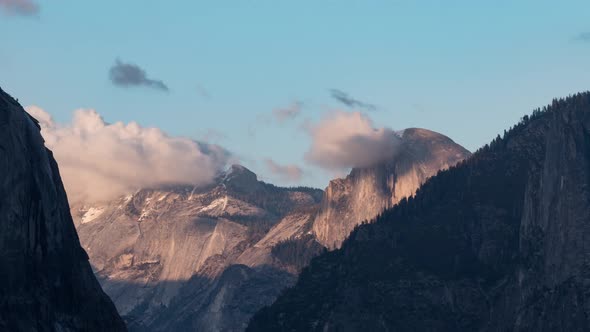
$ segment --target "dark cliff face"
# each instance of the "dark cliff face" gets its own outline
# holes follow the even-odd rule
[[[0,331],[125,331],[126,329],[113,304],[100,287],[93,274],[86,254],[80,245],[69,210],[68,202],[60,177],[57,165],[50,151],[45,148],[36,120],[30,117],[14,99],[0,89],[0,307]]]
[[[353,169],[346,178],[333,180],[326,189],[320,210],[314,221],[313,230],[319,242],[330,248],[338,248],[354,228],[365,220],[371,220],[383,210],[396,204],[402,199],[413,195],[418,188],[430,177],[434,175],[439,171],[450,167],[470,156],[469,152],[449,138],[443,135],[429,130],[417,128],[410,128],[403,131],[400,148],[396,155],[389,160],[370,167]]]
[[[401,201],[398,205],[382,214],[375,223],[358,227],[339,250],[319,256],[302,273],[295,287],[286,291],[274,304],[256,314],[249,326],[250,331],[585,331],[590,329],[590,227],[590,92],[557,101],[542,111],[538,111],[465,161],[427,181],[413,198]]]

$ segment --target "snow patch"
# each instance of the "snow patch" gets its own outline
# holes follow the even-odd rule
[[[221,211],[223,211],[226,209],[228,202],[228,196],[224,196],[226,197],[215,199],[212,203],[207,206],[202,208],[200,211],[201,212],[205,212],[210,211],[217,208],[221,206]]]
[[[81,223],[84,224],[88,223],[94,220],[100,216],[104,211],[104,208],[97,208],[91,207],[84,215],[81,220]]]
[[[138,217],[138,221],[142,221],[147,218],[151,216],[150,215],[153,210],[154,209],[148,208],[143,208],[139,218]]]

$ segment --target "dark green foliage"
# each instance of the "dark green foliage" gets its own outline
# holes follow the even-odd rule
[[[232,196],[262,208],[276,215],[283,215],[291,211],[293,207],[291,195],[295,190],[309,194],[313,198],[316,203],[320,202],[323,195],[323,190],[306,187],[284,188],[265,183],[261,181],[257,185],[248,187],[246,191],[239,188],[233,188]]]
[[[309,234],[299,238],[291,238],[281,242],[274,246],[271,251],[272,255],[285,265],[291,266],[298,271],[309,264],[312,258],[322,253],[325,248],[315,240],[314,235]]]
[[[583,93],[554,101],[550,106],[533,111],[532,116],[524,116],[518,124],[480,149],[470,158],[428,180],[412,198],[406,199],[377,217],[375,222],[358,226],[343,244],[341,249],[318,256],[302,272],[296,286],[285,291],[273,305],[258,312],[251,321],[247,331],[459,331],[494,330],[511,330],[515,325],[517,308],[507,300],[503,302],[497,299],[513,299],[509,285],[517,284],[513,278],[520,266],[527,266],[536,257],[521,248],[520,233],[526,192],[541,180],[547,141],[546,134],[554,122],[567,115],[587,119],[590,115],[590,93]],[[556,298],[541,288],[539,295],[525,293],[533,302],[535,298]],[[553,306],[558,309],[563,300],[559,298]],[[578,307],[584,307],[583,298]]]

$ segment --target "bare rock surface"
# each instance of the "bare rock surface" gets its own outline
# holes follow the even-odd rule
[[[245,329],[250,318],[257,310],[272,303],[283,290],[294,283],[301,269],[325,249],[319,241],[318,233],[329,239],[341,239],[362,220],[376,216],[384,207],[394,204],[401,198],[412,194],[427,177],[465,157],[468,153],[443,135],[422,129],[409,129],[404,132],[404,143],[399,156],[393,156],[391,161],[370,169],[354,170],[346,180],[335,180],[328,189],[335,194],[324,194],[321,190],[306,188],[281,188],[259,181],[254,173],[241,165],[233,165],[210,185],[203,187],[181,186],[140,190],[109,202],[71,207],[76,226],[100,282],[128,323],[132,331],[240,331]],[[315,232],[320,220],[328,223],[325,233]],[[345,181],[352,189],[333,188],[338,181]],[[324,219],[318,216],[319,206],[328,207],[319,213]]]
[[[124,323],[118,314],[112,302],[102,290],[93,273],[86,254],[80,245],[72,219],[57,165],[50,151],[45,148],[37,121],[28,115],[14,99],[0,89],[0,203],[0,294],[0,331],[126,331]]]
[[[100,282],[128,323],[130,329],[137,331],[237,331],[245,329],[248,320],[260,307],[270,304],[283,289],[294,282],[299,269],[272,256],[272,247],[284,241],[296,239],[310,232],[312,217],[322,196],[322,190],[306,188],[281,188],[259,181],[254,173],[241,165],[233,165],[229,170],[219,176],[213,184],[205,187],[181,186],[141,190],[108,202],[71,207],[77,229]]]
[[[375,222],[356,228],[339,250],[319,255],[301,274],[296,286],[286,291],[270,306],[257,313],[249,325],[249,331],[534,331],[590,331],[590,247],[587,240],[590,236],[590,91],[558,100],[529,116],[458,165],[433,177],[422,186],[414,197],[404,200],[385,212]]]
[[[338,248],[354,228],[362,222],[371,220],[384,210],[396,204],[402,199],[413,195],[424,182],[439,171],[450,167],[470,156],[469,152],[446,136],[429,130],[417,128],[408,128],[401,133],[402,143],[397,155],[391,157],[389,161],[367,168],[354,168],[346,178],[332,180],[326,189],[320,210],[313,224],[313,230],[319,242],[329,248]]]

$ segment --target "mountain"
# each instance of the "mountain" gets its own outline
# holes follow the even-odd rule
[[[86,254],[81,247],[70,215],[68,203],[57,165],[50,151],[45,148],[37,121],[28,115],[16,100],[0,89],[0,191],[1,195],[0,208],[0,331],[126,331],[125,325],[117,313],[113,304],[103,291],[93,274]]]
[[[340,249],[317,257],[304,269],[296,286],[288,290],[271,306],[258,312],[249,325],[249,331],[354,331],[359,330],[386,331],[590,331],[590,248],[587,244],[590,232],[590,92],[554,101],[550,106],[524,117],[522,122],[460,164],[428,180],[413,198],[403,200],[396,206],[382,213],[374,223],[358,227]]]
[[[335,197],[316,189],[304,188],[281,188],[259,181],[254,173],[241,165],[234,165],[207,187],[182,186],[144,189],[112,201],[99,204],[82,204],[72,207],[72,214],[83,245],[89,255],[99,281],[110,296],[132,331],[166,331],[187,330],[210,331],[244,331],[251,316],[263,306],[271,304],[284,289],[294,284],[300,271],[311,259],[326,250],[314,229],[322,222],[329,222],[323,235],[330,239],[340,239],[347,235],[335,209],[343,209],[343,217],[350,208],[367,219],[375,216],[385,207],[397,202],[402,195],[411,195],[427,177],[465,157],[469,153],[443,135],[422,129],[409,129],[404,131],[400,152],[387,163],[368,169],[355,169],[347,179],[332,181],[348,181],[354,190],[337,194],[357,205],[331,204]],[[358,220],[349,218],[344,226],[351,231]],[[350,193],[362,192],[365,196]],[[367,205],[369,199],[376,202]]]
[[[234,165],[211,184],[205,187],[178,186],[174,187],[145,189],[102,204],[72,206],[72,212],[81,241],[88,254],[100,282],[128,323],[130,330],[145,331],[201,330],[210,331],[233,331],[245,329],[248,320],[259,308],[272,302],[285,287],[292,285],[300,268],[323,249],[313,238],[309,241],[312,217],[323,194],[322,190],[307,188],[281,188],[259,181],[254,173],[242,166]],[[273,253],[273,246],[306,240],[302,255],[304,262],[293,262]]]
[[[372,219],[385,209],[397,204],[401,199],[413,195],[426,179],[470,156],[469,152],[446,136],[429,130],[417,128],[408,128],[401,133],[401,145],[397,154],[387,161],[368,168],[354,168],[346,178],[332,180],[326,189],[320,210],[313,223],[313,230],[319,242],[328,248],[338,248],[351,231],[363,221]]]

